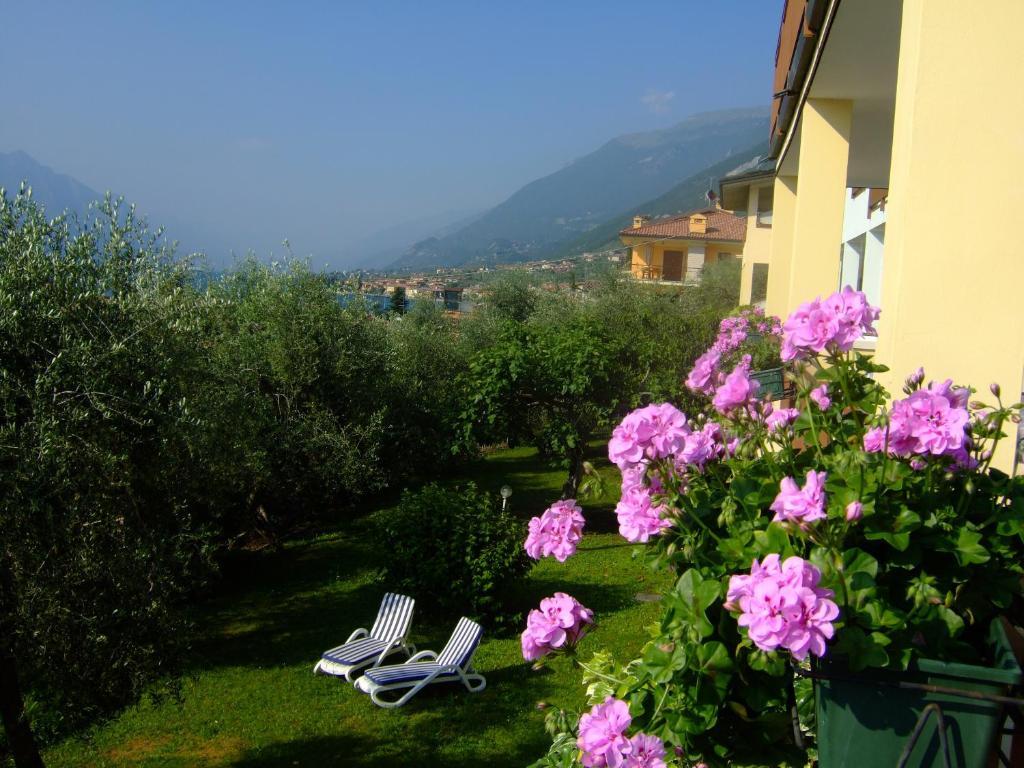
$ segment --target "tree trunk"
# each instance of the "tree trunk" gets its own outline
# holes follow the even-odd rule
[[[7,740],[16,768],[45,768],[25,712],[23,697],[18,677],[17,662],[13,651],[8,628],[13,589],[10,574],[4,562],[0,558],[0,711]]]
[[[584,448],[584,443],[581,439],[575,447],[571,449],[568,456],[569,466],[569,473],[565,483],[562,489],[562,499],[576,498],[582,477]]]

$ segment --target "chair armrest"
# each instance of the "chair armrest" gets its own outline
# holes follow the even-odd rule
[[[422,660],[437,660],[437,653],[429,650],[425,650],[417,653],[410,657],[405,663],[410,663]]]
[[[369,634],[367,629],[363,628],[359,628],[352,632],[346,641],[347,644],[361,638],[368,637]]]
[[[404,647],[404,638],[393,638],[381,652],[371,666],[375,668],[380,666],[388,655],[396,648],[400,648]]]

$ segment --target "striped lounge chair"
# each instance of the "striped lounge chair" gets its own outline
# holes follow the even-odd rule
[[[423,651],[414,655],[404,663],[381,666],[368,670],[356,681],[355,688],[370,695],[373,702],[379,706],[389,708],[402,706],[425,686],[439,682],[460,682],[472,693],[483,691],[486,685],[486,679],[472,668],[472,658],[483,634],[482,627],[463,616],[443,650],[438,654],[431,651]],[[381,695],[400,690],[406,691],[396,700],[388,700]]]
[[[369,666],[377,667],[390,655],[400,651],[408,655],[415,652],[415,647],[406,641],[411,623],[415,601],[411,598],[400,594],[386,593],[382,601],[375,621],[369,632],[364,628],[356,629],[344,644],[324,652],[314,668],[314,673],[345,677],[350,682],[354,682],[357,672]]]

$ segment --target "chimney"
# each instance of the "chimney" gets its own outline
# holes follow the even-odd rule
[[[700,213],[694,213],[689,216],[689,234],[706,234],[707,230],[707,216]]]
[[[650,221],[650,216],[641,214],[633,216],[633,227],[634,229],[642,227]]]

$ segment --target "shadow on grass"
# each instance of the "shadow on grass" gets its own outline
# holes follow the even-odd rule
[[[477,768],[482,765],[498,768],[525,766],[545,753],[550,743],[542,727],[542,714],[536,711],[536,702],[547,698],[557,687],[549,673],[532,673],[526,665],[508,665],[487,673],[488,688],[480,694],[469,694],[459,682],[430,685],[400,709],[380,710],[365,695],[350,692],[363,700],[365,720],[359,733],[328,736],[304,736],[250,750],[231,764],[237,768],[269,768],[273,766],[416,766],[420,768]],[[511,720],[522,719],[524,710],[536,713],[536,726],[510,739],[504,731]],[[522,683],[531,674],[529,695],[523,696]],[[518,683],[521,690],[509,690]]]
[[[219,665],[276,666],[309,661],[310,667],[325,649],[343,642],[355,628],[372,624],[387,585],[372,581],[373,558],[368,546],[357,536],[339,537],[293,547],[277,553],[242,553],[227,565],[225,582],[218,598],[202,607],[193,617],[201,631],[192,659],[192,668],[208,668]]]
[[[533,577],[528,583],[521,585],[511,597],[514,606],[525,611],[536,607],[540,598],[549,596],[557,592],[566,592],[599,615],[618,611],[633,604],[637,589],[635,585],[603,583],[598,579],[591,581],[573,577],[564,578],[556,575],[549,577]]]

